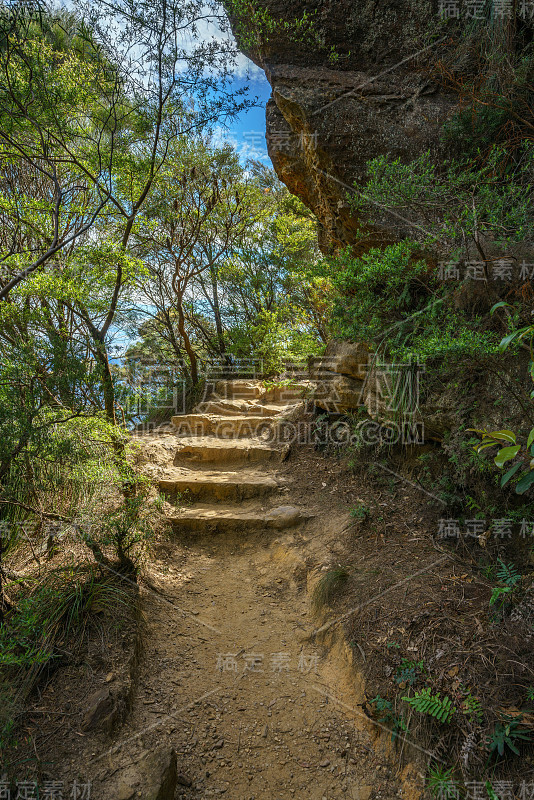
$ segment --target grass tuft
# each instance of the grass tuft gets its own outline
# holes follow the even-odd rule
[[[319,580],[313,590],[312,597],[312,608],[317,612],[326,605],[329,605],[346,583],[349,577],[349,572],[347,568],[342,566],[338,566],[325,573]]]
[[[130,607],[131,603],[127,588],[118,583],[114,576],[105,577],[94,567],[68,567],[52,571],[43,579],[33,585],[29,593],[19,597],[14,607],[6,616],[0,632],[0,753],[10,743],[17,719],[23,712],[29,696],[41,678],[63,660],[74,655],[80,648],[90,627],[100,624],[99,615],[116,615],[118,606]],[[3,702],[3,696],[9,697],[9,703]]]

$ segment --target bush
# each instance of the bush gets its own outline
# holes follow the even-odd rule
[[[385,327],[401,320],[426,303],[429,293],[424,281],[429,278],[429,268],[426,262],[414,257],[418,247],[415,243],[406,240],[383,249],[373,248],[359,257],[352,257],[349,250],[345,250],[332,260],[329,266],[334,285],[339,295],[334,307],[334,317],[341,336],[358,341],[369,341],[384,333]]]
[[[389,358],[397,362],[424,362],[428,360],[443,360],[451,362],[468,357],[475,358],[499,352],[500,334],[490,329],[487,318],[454,309],[444,290],[439,290],[432,269],[426,261],[416,256],[420,249],[416,242],[405,240],[382,249],[374,248],[359,257],[353,257],[347,249],[329,263],[332,281],[338,293],[333,313],[338,335],[354,341],[375,342],[376,348],[385,350]]]

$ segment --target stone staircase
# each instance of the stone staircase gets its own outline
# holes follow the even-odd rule
[[[286,483],[276,470],[288,455],[289,447],[279,434],[284,424],[297,418],[304,407],[304,399],[309,387],[307,382],[275,385],[268,389],[259,381],[234,380],[217,382],[213,394],[189,415],[180,415],[172,417],[172,429],[166,436],[172,436],[176,447],[165,446],[169,460],[153,476],[167,500],[167,518],[176,533],[206,534],[221,533],[243,533],[267,529],[282,529],[297,525],[309,518],[304,509],[283,503],[288,488]]]

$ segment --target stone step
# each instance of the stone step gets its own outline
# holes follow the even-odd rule
[[[294,506],[280,506],[267,511],[239,511],[233,507],[216,506],[201,506],[181,511],[167,518],[175,533],[192,533],[201,534],[228,533],[243,533],[265,529],[273,529],[278,530],[295,526],[307,520],[310,517]]]
[[[259,399],[265,395],[265,388],[261,382],[256,380],[226,380],[215,383],[215,397],[212,399]]]
[[[234,416],[240,414],[248,414],[253,404],[247,400],[231,399],[217,399],[215,398],[201,402],[196,408],[195,411],[202,414],[215,414],[223,416]]]
[[[274,421],[274,417],[245,415],[233,416],[222,416],[202,414],[191,414],[187,415],[172,416],[172,422],[178,435],[185,436],[212,436],[222,439],[251,438],[267,436],[271,433]]]
[[[241,414],[255,416],[275,416],[281,413],[287,409],[287,405],[265,405],[256,401],[238,400],[212,400],[201,403],[197,406],[196,411],[201,414],[213,414],[221,416],[234,416]]]
[[[255,439],[246,439],[224,440],[213,437],[191,438],[182,440],[177,448],[173,462],[176,467],[190,463],[201,464],[234,464],[234,465],[265,462],[278,463],[286,457],[289,451],[289,446],[285,445],[281,447],[271,447]]]
[[[232,501],[239,502],[272,493],[279,489],[279,484],[276,479],[268,475],[230,472],[231,473],[222,472],[214,474],[200,473],[185,475],[177,471],[175,475],[171,473],[158,480],[159,490],[168,497],[173,498],[180,494],[198,501]]]

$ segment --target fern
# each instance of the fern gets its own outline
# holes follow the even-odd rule
[[[513,588],[521,579],[521,574],[517,572],[517,571],[512,563],[507,564],[502,561],[502,559],[498,559],[499,563],[499,566],[497,570],[497,578],[508,587]]]
[[[401,664],[397,669],[394,679],[398,684],[407,683],[411,686],[416,683],[421,672],[424,671],[423,661],[416,662],[405,659],[403,659]]]
[[[512,563],[505,564],[499,557],[497,571],[497,578],[505,586],[497,586],[493,588],[492,594],[490,600],[490,606],[498,604],[499,607],[504,606],[516,586],[520,581],[522,576],[517,571]]]
[[[508,586],[500,587],[494,587],[490,598],[489,605],[491,606],[496,605],[499,601],[499,606],[504,605],[505,599],[511,592],[511,587]]]
[[[481,723],[483,719],[483,713],[480,700],[472,696],[470,693],[464,698],[462,711],[471,721]]]
[[[436,695],[432,695],[430,687],[426,687],[412,697],[403,697],[402,699],[415,709],[418,713],[430,715],[442,723],[448,723],[453,715],[456,711],[456,707],[452,705],[451,699],[447,696],[441,698],[439,691]]]
[[[392,742],[401,733],[405,733],[408,729],[406,724],[402,717],[395,714],[393,707],[393,703],[389,700],[378,695],[370,702],[374,705],[375,709],[378,713],[378,721],[387,726],[391,726]]]

